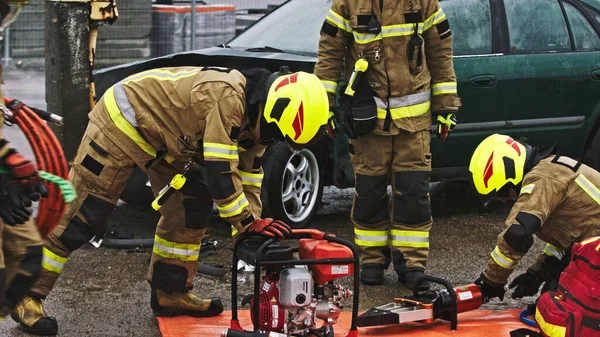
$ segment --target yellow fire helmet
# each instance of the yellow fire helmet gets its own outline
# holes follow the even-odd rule
[[[469,169],[472,175],[472,181],[475,189],[481,195],[488,195],[498,191],[508,183],[512,183],[515,187],[522,181],[524,174],[524,169],[526,161],[527,153],[526,147],[509,136],[497,134],[493,134],[481,142],[476,149],[471,159]]]
[[[276,78],[269,88],[264,110],[265,120],[269,123],[275,123],[290,146],[296,149],[300,149],[312,145],[317,142],[324,133],[328,121],[329,105],[327,94],[320,80],[315,75],[304,72],[298,72],[291,74],[287,74]]]

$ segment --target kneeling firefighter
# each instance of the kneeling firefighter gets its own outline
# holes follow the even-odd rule
[[[0,174],[0,239],[0,320],[10,313],[25,296],[39,275],[41,268],[42,259],[43,241],[31,216],[32,212],[32,201],[37,201],[48,193],[37,173],[36,166],[11,147],[7,140],[0,133],[0,167],[9,172]],[[9,26],[15,19],[15,7],[9,5],[7,1],[0,1],[1,30]],[[4,123],[5,114],[8,110],[5,106],[1,89],[0,90],[0,129]],[[0,64],[0,82],[2,82],[2,68]]]
[[[339,127],[344,125],[350,139],[350,151],[355,173],[355,190],[351,219],[354,225],[355,241],[360,249],[361,283],[375,285],[383,283],[384,271],[389,263],[386,253],[391,245],[394,268],[400,282],[412,289],[422,276],[427,264],[429,248],[429,234],[432,224],[429,196],[429,183],[431,167],[430,138],[433,113],[436,120],[439,139],[444,143],[456,122],[456,114],[461,104],[457,94],[457,85],[452,60],[452,37],[449,23],[437,0],[334,0],[322,28],[315,73],[322,81],[328,92],[331,110],[335,112],[337,86],[343,68],[348,86],[343,92],[344,115],[335,117]],[[387,186],[391,179],[393,194],[390,208],[388,201]]]
[[[31,326],[48,319],[40,303],[49,293],[60,275],[70,254],[94,237],[102,235],[106,222],[136,165],[145,171],[156,195],[165,184],[178,189],[160,208],[161,216],[157,227],[148,278],[151,288],[151,307],[156,315],[214,316],[222,313],[223,306],[219,298],[200,299],[191,293],[199,252],[214,202],[222,218],[228,220],[237,231],[251,231],[267,235],[289,230],[286,225],[261,218],[260,188],[263,175],[261,159],[267,144],[275,140],[286,141],[292,148],[302,148],[315,143],[324,133],[328,116],[327,94],[316,76],[302,72],[292,74],[283,70],[275,74],[263,69],[237,70],[213,67],[177,67],[150,70],[130,76],[108,89],[89,115],[90,120],[69,175],[76,188],[78,197],[52,234],[46,239],[42,275],[31,291],[31,296],[18,307],[12,316],[23,325]],[[185,180],[183,186],[173,178],[183,173]]]
[[[533,234],[547,243],[544,252],[540,254],[535,264],[512,281],[509,287],[514,289],[511,298],[518,298],[536,295],[543,283],[542,292],[556,287],[560,274],[569,263],[569,248],[575,243],[600,235],[600,173],[582,163],[565,156],[557,155],[554,146],[543,148],[536,148],[505,135],[494,134],[488,137],[476,148],[470,163],[470,170],[474,187],[486,204],[494,198],[515,203],[506,221],[507,228],[498,236],[498,242],[484,271],[476,281],[488,299],[497,298],[503,300],[506,291],[505,286],[509,277],[519,261],[528,251],[534,243]]]

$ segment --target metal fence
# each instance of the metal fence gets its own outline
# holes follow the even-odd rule
[[[232,38],[243,29],[286,0],[189,0],[185,1],[173,0],[116,0],[120,18],[112,25],[100,28],[96,53],[96,69],[109,66],[190,50],[222,44]],[[30,4],[24,7],[19,19],[9,28],[2,46],[3,63],[8,66],[15,65],[25,67],[43,68],[45,51],[44,16],[44,4],[46,0],[30,0]],[[196,15],[191,15],[193,8]]]

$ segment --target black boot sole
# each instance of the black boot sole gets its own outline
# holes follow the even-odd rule
[[[54,329],[44,330],[46,329],[38,329],[25,326],[21,324],[20,323],[20,328],[25,332],[29,334],[37,335],[42,336],[48,336],[57,335],[58,331],[58,328]]]

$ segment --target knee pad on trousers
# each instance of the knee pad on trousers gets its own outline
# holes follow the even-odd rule
[[[208,187],[208,183],[205,169],[194,169],[186,173],[186,181],[181,191],[185,196],[189,196],[199,198],[203,198],[208,195],[209,196],[211,195]],[[228,178],[229,178],[233,185],[233,180],[230,173]]]
[[[23,298],[38,278],[40,273],[43,253],[43,246],[31,246],[33,247],[28,247],[25,255],[21,261],[19,266],[19,270],[14,278],[8,286],[6,293],[5,305],[11,309],[13,309]]]
[[[355,197],[352,215],[353,219],[360,223],[367,224],[372,224],[381,222],[389,219],[389,215],[387,199],[387,175],[375,176],[369,176],[356,174],[356,182],[355,187],[357,196]]]
[[[185,213],[185,228],[190,229],[194,229],[198,230],[205,229],[209,223],[213,208],[213,199],[209,196],[202,196],[204,197],[192,198],[187,198],[183,200],[184,207]]]
[[[430,172],[424,171],[418,171],[414,172],[398,172],[394,173],[394,185],[396,192],[394,193],[393,214],[393,221],[398,223],[407,224],[420,224],[426,222],[431,219],[431,211],[429,197],[429,182]]]
[[[88,195],[80,207],[79,211],[88,222],[88,224],[78,216],[73,217],[58,240],[68,249],[73,251],[79,248],[91,239],[96,235],[100,234],[104,231],[107,220],[115,206],[115,204],[106,201],[92,195]]]
[[[167,292],[185,292],[190,290],[191,288],[186,287],[188,275],[186,267],[166,263],[159,261],[153,264],[153,270],[151,282],[151,286],[154,288],[160,289]]]

